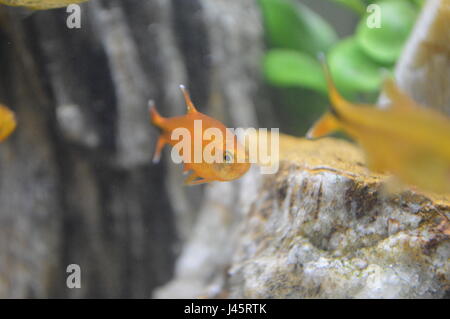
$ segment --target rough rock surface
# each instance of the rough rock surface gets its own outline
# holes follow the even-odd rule
[[[386,176],[372,175],[363,165],[364,160],[358,148],[347,142],[330,138],[312,141],[283,136],[280,145],[281,168],[275,175],[260,175],[256,166],[243,179],[234,183],[219,183],[210,185],[207,191],[208,200],[200,213],[197,224],[177,263],[175,279],[157,291],[156,297],[193,297],[284,298],[440,298],[447,296],[450,288],[450,241],[444,230],[448,225],[442,214],[450,210],[449,198],[427,196],[408,189],[396,194],[385,193]],[[236,188],[240,189],[239,197],[227,196]]]

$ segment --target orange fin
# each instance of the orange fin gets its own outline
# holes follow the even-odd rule
[[[153,157],[152,162],[155,164],[159,162],[161,157],[162,150],[165,145],[167,142],[161,135],[158,140],[156,145],[156,149]]]
[[[15,129],[17,125],[17,124],[14,112],[12,111],[8,108],[6,106],[0,105],[0,141],[2,141],[6,139]]]
[[[311,127],[307,133],[306,137],[310,139],[313,138],[317,138],[326,135],[339,129],[340,127],[338,120],[329,112],[327,112]]]
[[[394,80],[389,77],[384,80],[384,84],[383,87],[384,91],[391,101],[391,106],[395,108],[408,109],[416,105],[416,102],[402,91],[396,84]]]
[[[320,62],[321,62],[327,84],[329,98],[331,102],[331,108],[332,112],[336,114],[341,114],[343,110],[345,112],[350,105],[352,104],[349,102],[339,93],[331,75],[331,72],[327,62],[324,54],[320,54],[319,57]]]
[[[153,100],[149,100],[148,105],[150,115],[151,123],[157,127],[161,129],[163,129],[165,120],[164,117],[161,116],[156,109],[155,104]]]
[[[210,182],[213,180],[202,178],[195,173],[194,171],[192,174],[187,177],[184,183],[186,185],[197,185]]]
[[[188,173],[191,169],[190,165],[188,164],[190,163],[184,163],[183,166],[184,166],[183,169],[183,173],[184,175]]]
[[[214,180],[202,179],[198,179],[194,181],[193,181],[188,184],[185,185],[198,185],[211,182]]]
[[[184,96],[185,102],[187,106],[187,113],[194,113],[198,112],[195,107],[191,100],[189,93],[184,85],[179,85],[180,89],[181,89]]]

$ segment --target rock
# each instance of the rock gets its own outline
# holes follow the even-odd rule
[[[346,141],[329,138],[314,141],[282,136],[280,142],[280,169],[275,175],[260,175],[256,166],[242,179],[233,183],[218,183],[210,185],[207,190],[207,201],[201,210],[197,224],[177,263],[175,279],[157,291],[156,297],[195,297],[199,296],[249,298],[441,298],[448,294],[450,279],[450,241],[441,224],[447,221],[442,213],[450,210],[449,198],[420,194],[412,190],[405,190],[397,194],[385,194],[384,187],[386,176],[372,174],[365,168],[363,156],[358,148]]]
[[[450,0],[429,0],[424,4],[424,8],[418,20],[410,38],[403,51],[403,53],[396,68],[396,77],[399,84],[417,101],[427,106],[435,108],[450,116],[450,93],[448,89],[450,82]]]

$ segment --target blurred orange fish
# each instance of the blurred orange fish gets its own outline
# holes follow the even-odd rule
[[[324,67],[328,84],[329,95],[332,105],[329,112],[324,115],[310,130],[306,136],[313,138],[322,136],[336,130],[342,130],[347,133],[359,143],[365,152],[368,168],[376,172],[390,173],[397,177],[399,181],[407,185],[415,186],[424,191],[428,191],[440,194],[450,194],[450,119],[444,115],[418,104],[398,88],[392,79],[386,79],[384,89],[391,101],[388,108],[382,109],[366,104],[353,104],[342,97],[336,89],[325,61]]]
[[[158,140],[153,161],[155,163],[159,161],[162,149],[167,144],[174,146],[179,143],[178,139],[173,138],[173,132],[179,128],[189,133],[190,139],[188,153],[193,154],[197,151],[193,148],[196,146],[202,148],[199,151],[203,154],[205,149],[211,146],[211,142],[203,138],[205,132],[209,129],[215,129],[219,131],[224,138],[218,142],[215,152],[221,160],[212,162],[204,159],[200,161],[195,161],[183,159],[185,172],[192,170],[192,174],[186,179],[185,184],[192,185],[200,184],[215,181],[228,181],[236,179],[245,174],[249,170],[250,165],[246,151],[238,141],[236,136],[220,122],[196,110],[184,86],[180,86],[184,95],[187,106],[187,114],[182,116],[167,118],[163,118],[156,110],[152,102],[150,102],[150,111],[152,123],[161,130],[161,134]],[[201,143],[197,145],[195,141],[199,123],[201,123]],[[244,161],[237,160],[244,157]],[[185,155],[180,152],[181,156]]]
[[[16,121],[14,113],[10,109],[5,106],[0,104],[0,141],[2,141],[6,139],[15,129],[17,124]]]
[[[69,5],[89,1],[87,0],[0,0],[0,3],[11,6],[21,6],[26,7],[33,10],[41,10],[57,8],[65,7]]]

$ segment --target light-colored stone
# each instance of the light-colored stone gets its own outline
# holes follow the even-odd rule
[[[403,51],[403,53],[396,68],[396,75],[397,81],[403,89],[407,92],[417,101],[429,107],[435,108],[449,115],[450,115],[450,92],[448,88],[450,84],[450,0],[427,0],[410,38]]]
[[[450,280],[450,237],[438,228],[444,219],[439,213],[450,209],[448,197],[431,197],[408,190],[392,195],[384,192],[385,176],[371,174],[363,165],[364,159],[358,148],[347,142],[330,138],[314,141],[282,136],[280,146],[281,167],[276,175],[260,175],[256,167],[240,181],[230,184],[217,183],[209,186],[207,196],[209,200],[202,209],[194,234],[186,246],[177,264],[176,278],[157,292],[156,297],[193,297],[197,296],[251,298],[441,298],[448,292]]]

